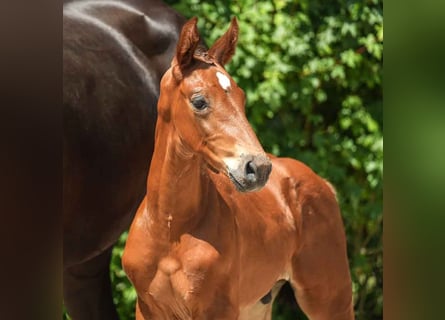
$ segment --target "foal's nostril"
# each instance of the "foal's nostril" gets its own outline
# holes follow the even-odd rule
[[[257,172],[257,168],[253,161],[248,161],[246,165],[246,174],[248,178],[253,179],[256,177]]]

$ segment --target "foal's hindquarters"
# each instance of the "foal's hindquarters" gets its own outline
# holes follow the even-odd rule
[[[347,256],[345,233],[335,190],[331,184],[317,175],[309,168],[302,163],[292,159],[284,158],[275,158],[272,163],[275,169],[283,172],[281,178],[284,184],[282,191],[288,202],[297,226],[295,237],[297,246],[291,260],[291,271],[289,279],[299,305],[310,319],[327,320],[340,320],[354,319],[352,295],[352,286]]]
[[[271,319],[272,303],[285,280],[289,281],[300,306],[310,319],[324,320],[339,319],[354,319],[352,299],[352,289],[347,256],[344,228],[334,188],[328,182],[317,175],[303,163],[287,158],[272,158],[273,169],[268,182],[261,191],[254,193],[230,195],[232,206],[237,208],[236,213],[240,265],[239,284],[240,291],[239,298],[240,320],[261,320]],[[268,293],[272,298],[267,304],[260,298]]]

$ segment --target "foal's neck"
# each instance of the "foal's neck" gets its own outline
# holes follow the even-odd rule
[[[147,195],[147,208],[151,216],[163,225],[167,224],[168,231],[173,239],[197,225],[206,213],[210,194],[214,194],[215,188],[207,173],[206,166],[200,156],[192,152],[181,140],[175,129],[167,124],[163,123],[158,125],[155,144],[155,148],[148,178]]]

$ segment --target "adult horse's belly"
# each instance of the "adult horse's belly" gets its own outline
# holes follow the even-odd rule
[[[95,256],[112,245],[129,225],[140,201],[145,193],[147,174],[153,150],[153,141],[159,80],[167,66],[158,61],[156,57],[149,59],[137,49],[132,49],[132,43],[108,30],[100,20],[74,12],[64,12],[63,38],[64,128],[63,155],[64,159],[63,186],[64,213],[63,217],[64,237],[64,266],[80,263]],[[166,44],[167,55],[168,62],[174,52]],[[177,40],[172,39],[172,48]]]

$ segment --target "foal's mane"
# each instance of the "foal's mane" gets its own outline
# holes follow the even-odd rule
[[[208,53],[208,48],[204,45],[200,45],[202,44],[198,45],[194,52],[193,57],[193,58],[197,60],[205,63],[211,65],[215,65],[217,64],[216,61],[215,57],[214,57]]]

